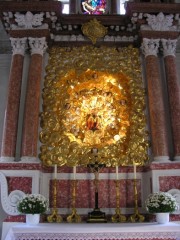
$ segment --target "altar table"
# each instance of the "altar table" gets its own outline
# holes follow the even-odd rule
[[[79,224],[73,223],[41,223],[35,226],[29,226],[25,224],[18,224],[10,228],[4,240],[136,240],[142,239],[144,240],[148,239],[153,240],[180,240],[180,223],[171,222],[167,224],[147,223],[104,223],[77,223]]]

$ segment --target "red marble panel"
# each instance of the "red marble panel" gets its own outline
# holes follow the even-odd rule
[[[17,216],[7,216],[7,218],[2,221],[4,222],[25,222],[25,215],[19,215]],[[149,215],[144,215],[146,220],[146,222],[154,222],[155,220],[155,216],[153,215],[147,214]],[[180,215],[175,215],[171,214],[170,217],[170,221],[180,221]],[[40,216],[40,222],[47,222],[47,215],[45,214]],[[87,215],[85,216],[81,216],[83,221],[86,221],[87,219]],[[64,215],[62,216],[65,221],[66,221],[67,215]],[[106,216],[108,217],[108,221],[110,222],[111,220],[111,216]]]
[[[22,75],[23,65],[23,61],[24,57],[22,55],[16,54],[15,54],[12,59],[11,71],[10,74],[8,90],[8,94],[6,110],[4,126],[2,143],[1,156],[10,157],[15,157],[16,144],[18,121],[19,110],[19,106],[21,90]]]
[[[170,190],[171,189],[180,189],[180,176],[162,176],[160,177],[159,178],[159,187],[160,191],[166,192]]]
[[[58,167],[57,170],[58,173],[73,173],[73,167],[61,166],[63,167]],[[91,172],[88,167],[84,167],[78,166],[76,168],[76,173],[91,173]],[[120,166],[119,169],[119,173],[125,173],[129,172],[129,173],[134,171],[133,167],[125,167]],[[101,170],[101,173],[114,173],[115,175],[116,169],[112,167],[110,167],[106,168],[106,167]],[[52,167],[42,166],[42,172],[47,173],[49,173],[54,171],[54,167]],[[145,168],[146,169],[148,168],[143,166],[138,166],[137,168],[137,172],[144,172]],[[180,165],[179,163],[179,167],[180,169]],[[148,169],[149,171],[149,168]]]
[[[4,220],[2,221],[5,222],[25,222],[25,215],[20,215],[16,216],[6,216],[8,217]]]
[[[29,195],[32,191],[32,178],[30,177],[7,177],[8,187],[8,189],[9,193],[14,190],[20,190],[26,193],[29,193]]]
[[[95,204],[95,190],[93,180],[77,180],[76,197],[76,208],[94,208]],[[117,203],[116,202],[116,188],[114,180],[100,180],[99,183],[99,193],[98,191],[99,207],[102,208],[115,208]],[[72,182],[68,180],[57,180],[57,208],[71,208],[72,200]],[[120,180],[120,184],[119,188],[120,194],[120,207],[126,208],[130,207],[134,207],[134,180]],[[137,180],[138,203],[138,206],[141,206],[141,181]],[[53,181],[50,181],[50,206],[52,206],[53,198]]]
[[[0,166],[0,170],[40,170],[41,168],[41,163],[37,162],[39,163],[33,163],[29,164],[28,162],[28,164],[24,163],[1,163]]]
[[[44,173],[53,173],[54,169],[55,168],[51,167],[43,166],[40,162],[28,164],[24,163],[20,163],[16,162],[18,163],[1,163],[0,166],[0,170],[22,170],[20,169],[29,170],[40,170]],[[172,163],[153,163],[152,161],[151,165],[139,167],[137,167],[137,172],[147,172],[153,170],[163,170],[170,169],[168,170],[175,169],[180,169],[180,163],[170,162]],[[58,173],[71,173],[73,172],[73,168],[64,166],[62,167],[58,167]],[[133,171],[133,167],[119,167],[119,173],[132,173]],[[86,173],[91,172],[85,167],[77,167],[77,173]],[[105,168],[100,172],[105,173],[115,173],[115,168]]]
[[[2,222],[25,222],[26,218],[25,220],[25,215],[19,215],[15,216],[7,216],[7,218]],[[41,215],[40,218],[40,223],[45,222],[46,222],[46,216],[45,215]]]
[[[77,186],[77,193],[76,206],[79,208],[93,208],[94,206],[94,185],[92,180],[88,181],[89,180],[79,180]]]
[[[155,170],[163,170],[170,169],[168,170],[175,169],[180,169],[180,161],[178,164],[178,162],[176,163],[172,162],[170,163],[157,163],[159,164],[155,163],[151,163],[150,168],[150,169]]]

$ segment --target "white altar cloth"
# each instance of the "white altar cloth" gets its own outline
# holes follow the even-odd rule
[[[25,224],[18,224],[10,228],[4,240],[116,240],[141,239],[145,240],[150,239],[160,240],[158,239],[167,240],[180,240],[180,223],[171,222],[166,224],[148,223],[97,223],[70,223],[41,223],[35,226],[29,226]]]

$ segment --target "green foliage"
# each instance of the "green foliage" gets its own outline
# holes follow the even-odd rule
[[[156,193],[150,194],[147,199],[145,203],[147,211],[150,213],[162,213],[169,212],[169,213],[173,212],[178,209],[178,205],[175,198],[170,194],[166,192],[158,192]]]
[[[26,194],[18,203],[17,208],[20,213],[29,214],[38,214],[46,212],[48,208],[49,203],[48,201],[43,195],[39,194]]]

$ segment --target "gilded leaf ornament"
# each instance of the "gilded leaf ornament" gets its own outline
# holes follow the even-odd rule
[[[83,34],[89,38],[92,42],[94,45],[99,37],[100,38],[104,37],[107,33],[107,28],[103,26],[100,22],[99,20],[98,22],[96,18],[94,18],[94,19],[82,25],[82,30]]]

